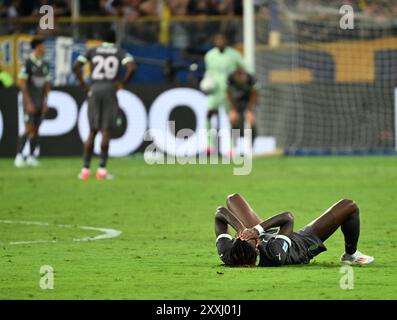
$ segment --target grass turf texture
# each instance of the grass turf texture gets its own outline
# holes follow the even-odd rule
[[[0,299],[397,299],[396,212],[397,169],[395,157],[365,157],[269,158],[255,160],[252,174],[248,176],[233,176],[231,166],[147,166],[140,157],[110,161],[110,168],[117,178],[113,181],[99,182],[95,180],[83,182],[76,179],[81,159],[42,159],[42,168],[14,170],[11,160],[0,160],[0,220],[44,221],[53,224],[68,224],[119,229],[124,233],[118,238],[85,243],[71,242],[74,237],[98,235],[98,233],[78,229],[0,224]],[[354,268],[354,290],[341,290],[339,286],[340,277],[338,260],[343,250],[343,238],[340,230],[326,242],[328,250],[308,265],[273,268],[230,268],[222,266],[216,254],[213,220],[215,208],[225,203],[225,197],[234,191],[244,195],[263,218],[288,209],[295,214],[295,228],[300,228],[316,217],[334,202],[342,198],[354,198],[361,207],[362,230],[359,249],[376,257],[375,265]],[[51,265],[55,270],[55,289],[43,291],[39,287],[41,265]],[[11,246],[6,242],[36,239],[46,240],[59,239],[59,243]]]

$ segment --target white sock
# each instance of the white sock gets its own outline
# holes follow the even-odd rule
[[[345,252],[345,254],[346,256],[355,257],[357,253],[357,250],[355,253],[351,254],[349,254]]]

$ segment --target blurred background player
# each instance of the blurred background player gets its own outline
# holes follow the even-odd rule
[[[116,46],[116,36],[114,31],[108,31],[105,35],[101,46],[88,50],[86,54],[80,56],[74,67],[74,71],[81,85],[88,94],[88,114],[90,129],[90,133],[84,148],[84,166],[79,175],[79,179],[86,180],[90,178],[90,171],[91,161],[94,150],[94,144],[96,135],[101,132],[102,136],[100,160],[100,164],[95,177],[100,180],[111,179],[112,177],[107,171],[107,165],[109,146],[111,135],[111,130],[115,127],[119,108],[117,96],[117,91],[125,86],[133,76],[136,67],[133,56]],[[90,63],[91,81],[91,86],[86,83],[83,77],[82,70],[82,65]],[[124,79],[120,81],[120,68],[123,64],[127,69]]]
[[[255,109],[257,102],[257,83],[255,77],[246,72],[243,68],[240,67],[228,77],[227,97],[230,108],[229,118],[232,128],[240,130],[240,136],[244,136],[244,129],[252,129],[252,142],[254,141],[256,136],[255,115]],[[233,140],[234,144],[233,148],[236,148],[236,141]]]
[[[210,130],[212,126],[211,124],[211,120],[214,115],[217,116],[217,129],[219,129],[219,110],[222,106],[229,112],[229,104],[226,95],[228,77],[236,68],[240,67],[246,70],[246,65],[240,52],[228,46],[226,37],[222,34],[217,34],[214,38],[214,48],[209,51],[205,56],[205,65],[206,71],[203,79],[201,83],[201,88],[207,95],[207,109],[208,107],[207,118],[208,142],[207,154],[211,154],[215,153],[214,142],[214,138]]]
[[[34,167],[40,165],[35,156],[35,151],[39,144],[39,128],[43,118],[48,111],[48,106],[47,101],[50,90],[50,82],[49,67],[48,63],[43,60],[46,50],[44,39],[36,38],[31,41],[31,47],[33,51],[21,69],[18,77],[19,81],[19,86],[23,96],[23,103],[25,115],[24,117],[25,123],[25,132],[19,139],[17,149],[17,155],[15,161],[15,167],[20,168],[26,165]],[[23,149],[27,140],[30,142],[30,155],[27,157],[26,162],[22,154]]]

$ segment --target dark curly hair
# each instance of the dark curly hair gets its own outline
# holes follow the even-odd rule
[[[32,39],[32,40],[30,44],[31,45],[31,49],[34,50],[40,45],[46,42],[45,41],[43,38],[36,38]]]
[[[257,256],[257,252],[256,252],[255,248],[246,241],[244,241],[238,238],[236,238],[233,243],[233,245],[230,251],[230,257],[228,263],[228,265],[233,266],[250,266],[255,265]]]

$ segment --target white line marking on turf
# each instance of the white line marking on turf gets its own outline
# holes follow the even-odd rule
[[[117,230],[108,228],[101,228],[86,226],[80,226],[64,224],[52,224],[45,222],[23,221],[0,220],[0,224],[18,224],[27,225],[48,226],[52,226],[60,228],[76,228],[84,230],[97,231],[101,232],[103,234],[93,237],[76,238],[71,241],[78,242],[84,242],[101,240],[115,238],[121,235],[122,231]],[[12,245],[39,244],[42,243],[56,243],[60,241],[56,240],[33,240],[31,241],[13,241],[5,244]]]
[[[79,239],[73,239],[73,241],[93,241],[107,239],[118,237],[122,232],[118,230],[106,228],[98,228],[85,226],[81,226],[80,229],[87,230],[91,230],[103,232],[103,234],[97,236],[92,238],[93,237],[87,237]]]

